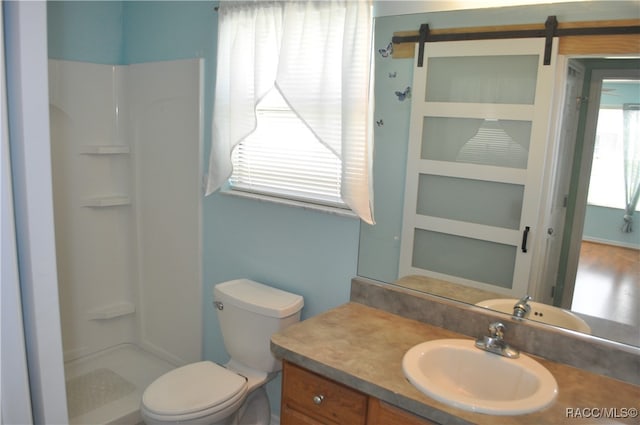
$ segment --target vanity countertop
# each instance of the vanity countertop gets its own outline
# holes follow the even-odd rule
[[[544,366],[554,375],[559,387],[558,397],[552,405],[545,409],[531,414],[512,416],[495,416],[470,412],[448,406],[422,394],[405,379],[401,365],[405,352],[414,345],[430,340],[446,338],[471,338],[460,334],[353,302],[350,302],[291,326],[272,336],[271,343],[273,352],[276,356],[392,404],[439,423],[514,424],[554,425],[561,423],[575,424],[586,423],[638,423],[638,417],[624,417],[629,409],[640,409],[640,387],[569,366],[530,355]],[[601,411],[594,408],[608,408],[607,413],[618,416],[614,418],[594,418]],[[508,343],[508,329],[505,338]]]

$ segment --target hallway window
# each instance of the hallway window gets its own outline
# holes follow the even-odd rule
[[[614,109],[607,109],[603,108],[599,109],[595,146],[588,196],[588,204],[624,210],[625,208],[623,156],[623,117],[622,107]],[[640,203],[635,210],[640,212]]]

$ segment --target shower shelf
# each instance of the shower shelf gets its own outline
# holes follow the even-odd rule
[[[135,307],[133,303],[127,302],[118,302],[120,303],[113,304],[103,307],[92,310],[87,313],[90,320],[107,320],[131,314],[135,313]]]
[[[80,148],[80,153],[88,155],[106,155],[129,154],[130,150],[129,146],[123,145],[85,145]]]
[[[105,196],[103,197],[97,197],[85,199],[82,204],[82,206],[92,208],[100,208],[118,206],[130,205],[132,200],[127,196]]]

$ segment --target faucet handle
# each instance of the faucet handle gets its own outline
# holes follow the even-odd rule
[[[516,318],[522,319],[528,314],[532,307],[527,302],[533,298],[529,295],[526,295],[516,302],[516,303],[513,307],[514,310],[513,315]]]
[[[500,322],[494,322],[489,325],[489,329],[490,335],[492,338],[503,339],[505,329],[505,325]]]
[[[490,336],[485,336],[475,341],[475,346],[480,349],[509,358],[515,358],[519,357],[519,351],[513,348],[506,343],[503,338],[505,329],[505,325],[500,322],[494,322],[489,325]]]
[[[517,302],[520,303],[526,303],[531,300],[532,300],[532,297],[529,295],[525,295]]]

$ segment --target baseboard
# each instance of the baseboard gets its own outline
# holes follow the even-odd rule
[[[588,237],[583,237],[583,240],[587,242],[598,243],[598,244],[609,245],[618,247],[625,248],[640,250],[640,246],[635,244],[605,239],[600,238]]]

